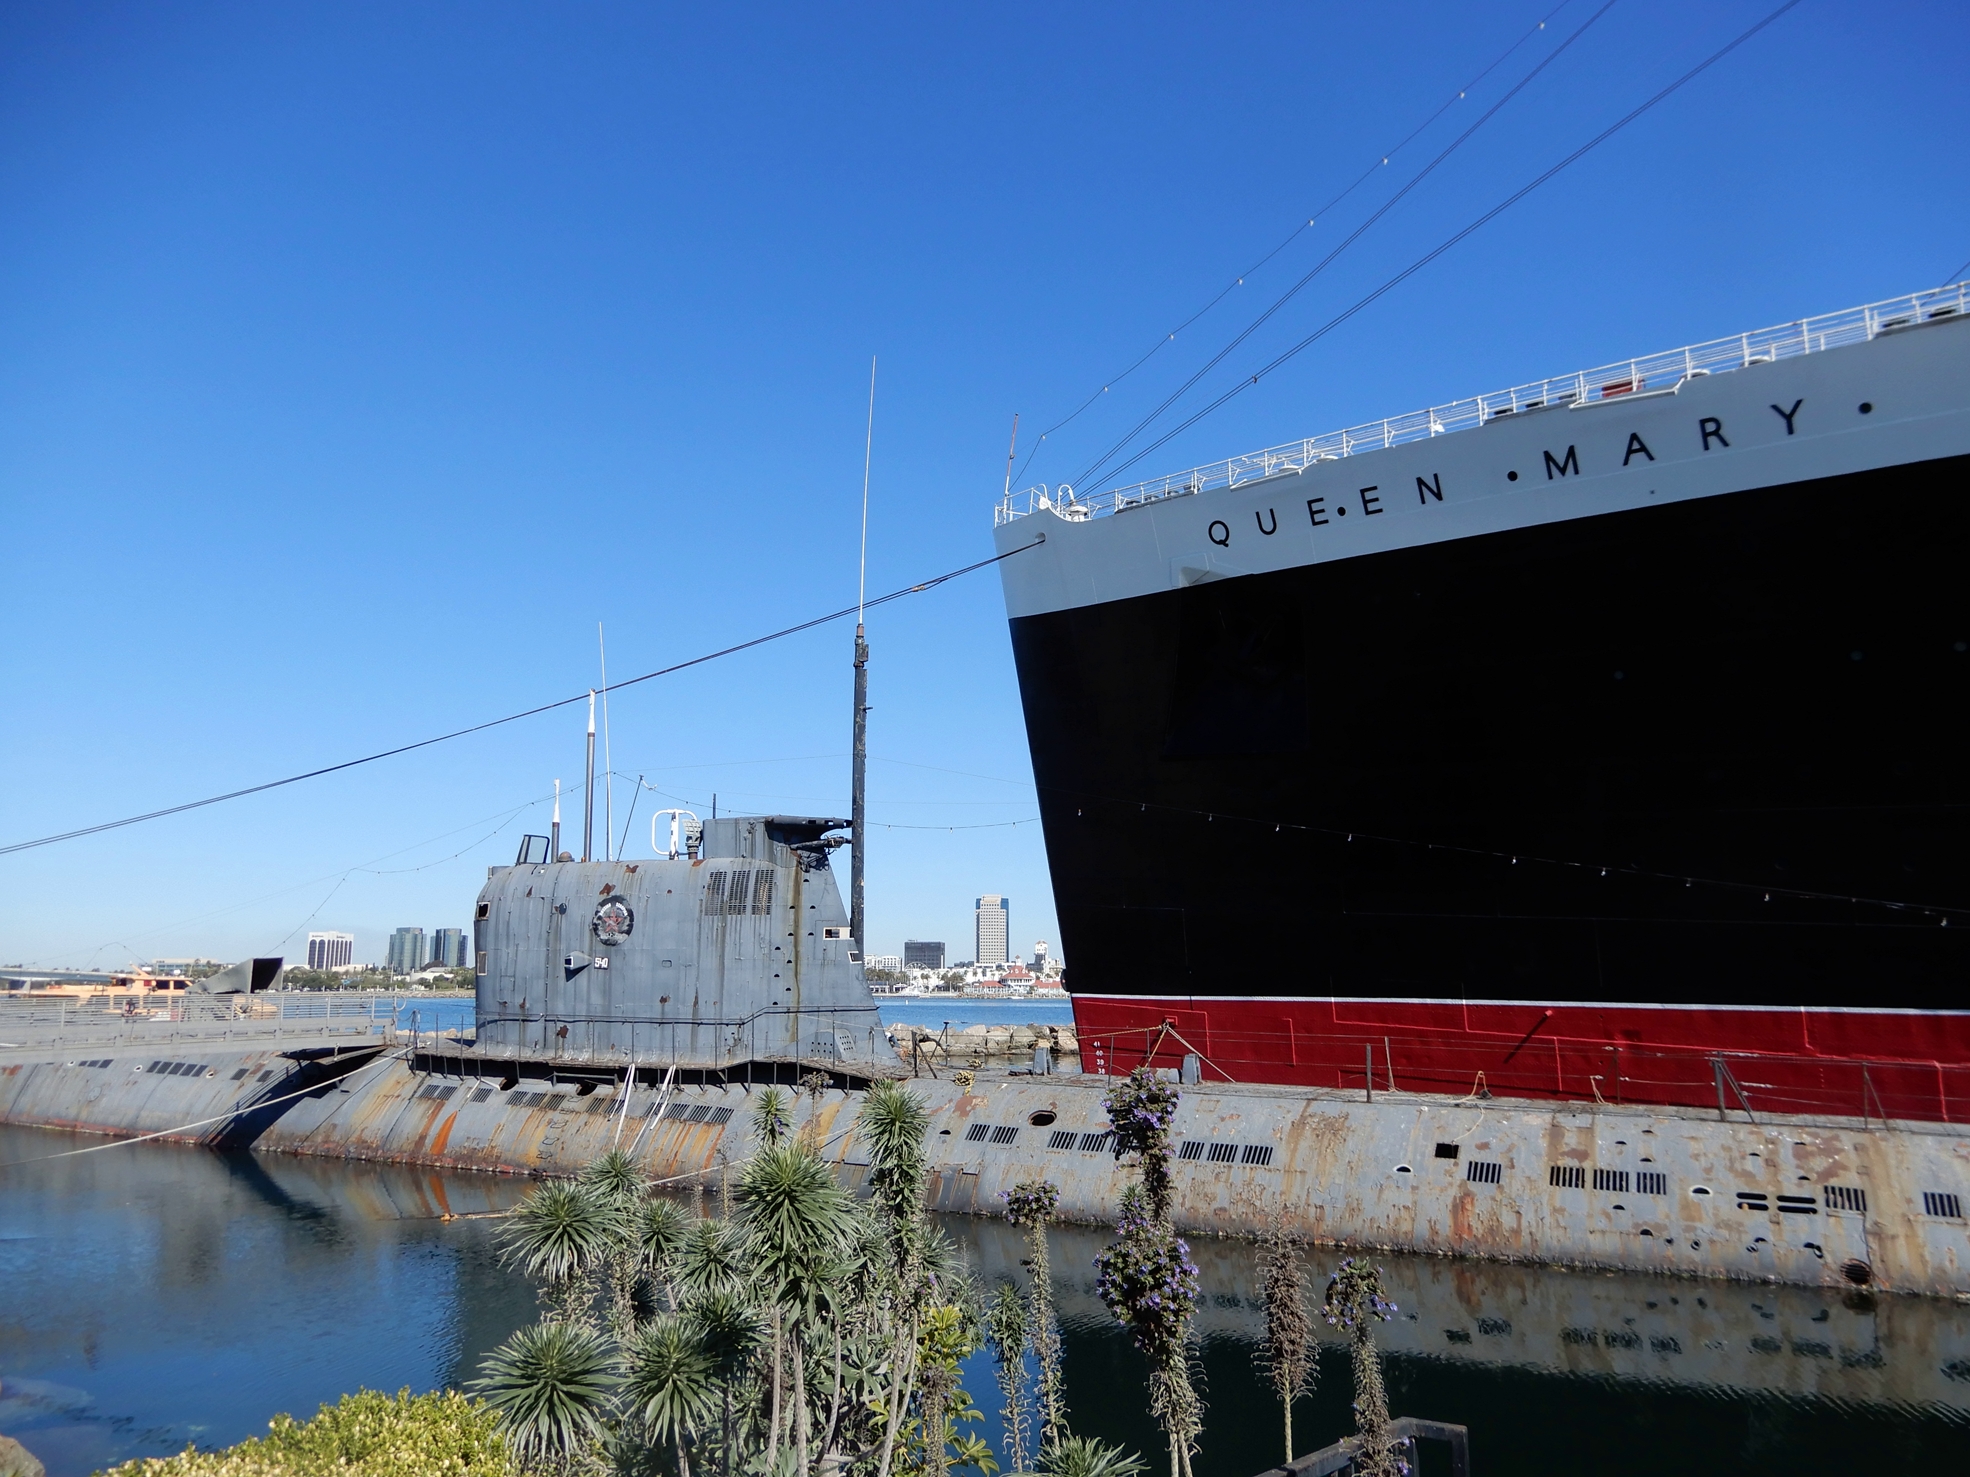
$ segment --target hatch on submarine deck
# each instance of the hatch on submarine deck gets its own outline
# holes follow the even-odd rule
[[[705,821],[684,854],[639,861],[574,862],[548,859],[544,837],[524,838],[516,864],[492,869],[474,910],[477,1040],[460,1054],[513,1063],[519,1076],[544,1066],[557,1074],[616,1078],[626,1068],[728,1076],[751,1065],[803,1065],[863,1080],[903,1069],[882,1028],[829,857],[848,821],[820,817],[740,816]]]

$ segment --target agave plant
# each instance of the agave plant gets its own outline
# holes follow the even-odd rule
[[[688,1226],[675,1259],[677,1291],[687,1303],[722,1294],[739,1295],[750,1290],[755,1280],[750,1243],[743,1230],[731,1222],[704,1218]]]
[[[580,1321],[586,1314],[590,1279],[603,1268],[614,1246],[623,1220],[617,1210],[581,1184],[556,1181],[544,1184],[532,1191],[516,1209],[503,1231],[504,1256],[528,1275],[544,1283],[550,1305],[560,1322]]]
[[[787,1095],[778,1088],[769,1086],[759,1092],[753,1104],[753,1117],[756,1132],[762,1144],[770,1148],[778,1145],[788,1136],[792,1126],[791,1106]]]
[[[691,1318],[675,1313],[660,1316],[630,1339],[625,1351],[624,1393],[631,1413],[655,1439],[672,1443],[680,1477],[690,1477],[688,1446],[692,1428],[708,1420],[719,1408],[715,1364],[704,1343],[701,1324]]]
[[[767,1337],[767,1323],[754,1305],[735,1290],[720,1290],[685,1305],[684,1314],[694,1328],[698,1344],[708,1362],[711,1376],[718,1388],[722,1407],[722,1446],[727,1477],[731,1471],[733,1390]]]
[[[620,1149],[607,1152],[587,1166],[578,1177],[578,1183],[605,1202],[611,1201],[632,1207],[641,1201],[647,1192],[646,1184],[630,1155]]]
[[[1141,1458],[1119,1446],[1104,1443],[1093,1437],[1070,1437],[1043,1447],[1036,1470],[1046,1477],[1138,1477],[1147,1467]]]
[[[605,1435],[618,1373],[611,1343],[594,1329],[566,1323],[548,1323],[521,1329],[482,1363],[482,1377],[473,1385],[497,1413],[510,1444],[525,1464],[569,1471]]]
[[[852,1202],[808,1143],[785,1139],[760,1150],[742,1168],[737,1193],[739,1221],[749,1235],[757,1267],[774,1297],[770,1311],[774,1333],[767,1459],[770,1464],[777,1454],[782,1420],[781,1354],[784,1318],[813,1314],[824,1300],[854,1231]],[[808,1429],[803,1338],[792,1339],[793,1433],[800,1470],[805,1471]]]
[[[670,1287],[673,1304],[677,1301],[674,1290],[676,1263],[688,1240],[692,1225],[690,1217],[673,1201],[653,1197],[643,1201],[636,1209],[634,1261],[639,1272]]]

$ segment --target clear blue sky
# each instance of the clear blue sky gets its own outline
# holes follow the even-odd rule
[[[883,591],[985,556],[1013,412],[1028,443],[1264,254],[1553,8],[1529,4],[704,8],[615,5],[13,5],[0,22],[0,547],[5,587],[2,843],[64,830],[333,762],[586,689],[605,620],[612,676],[637,673],[852,602],[869,354],[880,353],[868,582]],[[1715,69],[1132,475],[1165,471],[1440,400],[1941,283],[1970,254],[1964,6],[1808,0]],[[106,964],[158,955],[299,952],[307,927],[348,929],[371,958],[394,925],[463,926],[485,869],[544,823],[553,780],[579,782],[581,715],[572,711],[197,813],[0,859],[0,960]],[[1016,944],[1056,935],[1039,829],[1031,773],[996,577],[987,572],[873,616],[871,815],[872,950],[938,937],[967,957],[974,894],[1010,893]],[[1768,0],[1623,0],[1208,381],[1228,385],[1607,125],[1770,9]],[[846,814],[850,629],[839,625],[622,694],[611,704],[613,765],[695,805]],[[1027,481],[1069,479],[1598,8],[1575,0],[1385,168],[1039,452]]]

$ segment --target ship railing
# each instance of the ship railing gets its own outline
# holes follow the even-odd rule
[[[1111,515],[1173,498],[1237,486],[1351,456],[1472,429],[1506,417],[1674,390],[1690,379],[1730,372],[1861,342],[1922,324],[1970,313],[1970,280],[1949,286],[1546,379],[1336,431],[1087,496],[1069,485],[1038,485],[1004,496],[995,510],[995,527],[1044,510],[1071,521]]]

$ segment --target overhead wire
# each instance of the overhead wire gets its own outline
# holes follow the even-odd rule
[[[591,694],[586,692],[433,737],[286,777],[140,814],[0,847],[2,856],[175,815],[317,778],[475,734],[587,700]],[[873,608],[925,591],[1022,553],[1043,541],[1043,535],[1031,543],[872,599],[780,630],[609,685],[600,691],[619,690],[720,659],[845,618],[863,608]]]
[[[1073,411],[1040,435],[1012,480],[1020,480],[1048,437],[1065,427],[1195,323],[1315,225],[1320,218],[1346,200],[1378,170],[1388,166],[1399,153],[1552,21],[1573,0],[1562,0],[1479,73],[1450,96],[1395,145],[1384,151],[1355,179],[1312,213],[1266,254],[1235,277],[1209,301],[1164,336],[1125,369],[1112,377]]]
[[[1799,4],[1800,0],[1786,2],[1627,114],[1515,192],[1252,374],[1116,467],[1108,475],[1114,478],[1252,386],[1350,319],[1619,132]]]
[[[1098,471],[1284,307],[1425,180],[1551,64],[1556,61],[1618,2],[1605,0],[1601,7],[1547,56],[1541,60],[1487,110],[1333,248],[1305,274],[1143,419],[1073,480],[1077,487]]]

